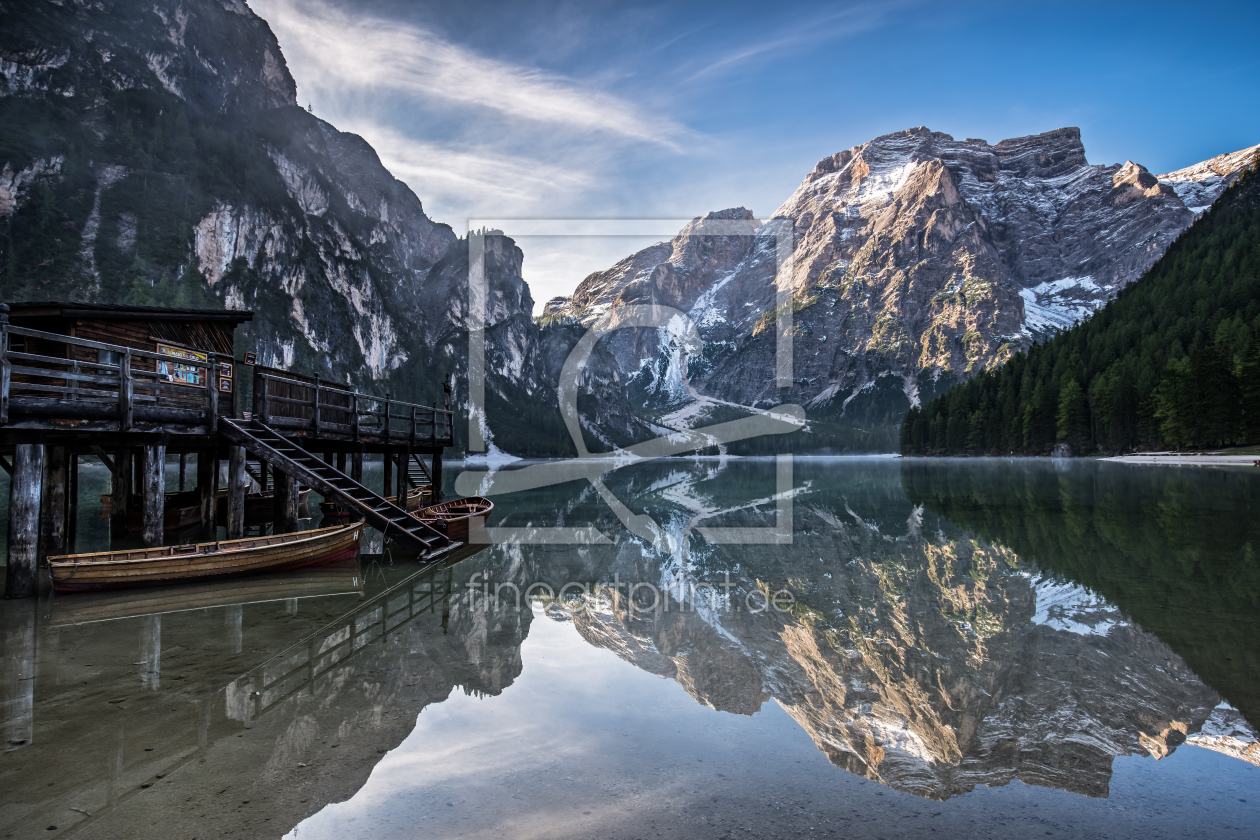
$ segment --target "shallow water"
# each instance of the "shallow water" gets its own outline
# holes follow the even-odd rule
[[[1260,559],[1259,476],[1248,470],[1151,468],[1093,462],[795,459],[788,476],[774,460],[668,461],[623,468],[602,476],[602,490],[582,480],[497,498],[490,533],[539,540],[576,528],[597,544],[494,545],[447,568],[423,570],[388,550],[343,566],[182,589],[3,602],[5,754],[0,759],[0,835],[16,837],[797,837],[1253,836],[1260,812]]]

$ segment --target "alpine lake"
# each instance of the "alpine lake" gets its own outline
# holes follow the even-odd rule
[[[3,601],[3,755],[0,759],[0,836],[18,838],[553,838],[1260,837],[1260,469],[1135,466],[1099,461],[802,458],[661,460],[607,469],[592,480],[552,470],[532,489],[498,495],[479,545],[424,567],[369,532],[357,562],[204,584]],[[97,497],[108,492],[108,470],[90,458],[80,465],[77,551],[109,547]],[[448,498],[533,467],[515,463],[485,479],[486,466],[448,464]],[[380,485],[380,464],[368,463],[365,484]]]

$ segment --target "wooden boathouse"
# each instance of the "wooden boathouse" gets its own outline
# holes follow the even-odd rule
[[[96,455],[112,472],[111,538],[122,539],[139,506],[140,537],[146,546],[163,545],[167,493],[164,467],[168,456],[179,456],[181,492],[187,456],[194,454],[201,540],[215,540],[221,523],[229,539],[243,536],[246,494],[251,485],[272,493],[276,528],[290,531],[297,526],[299,487],[309,487],[363,518],[394,540],[424,553],[432,547],[431,533],[386,496],[404,503],[408,489],[426,485],[440,498],[443,448],[453,445],[452,411],[359,392],[348,386],[246,361],[235,357],[235,328],[253,318],[249,311],[181,309],[61,302],[0,304],[0,465],[11,475],[6,597],[35,595],[37,569],[44,556],[74,553],[79,457]],[[384,479],[380,494],[361,485],[363,458],[370,453],[383,457]],[[218,522],[221,462],[227,460],[226,522]],[[250,405],[241,405],[247,388]]]

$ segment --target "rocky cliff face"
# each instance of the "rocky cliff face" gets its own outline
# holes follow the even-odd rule
[[[716,405],[762,406],[792,401],[809,407],[816,445],[828,445],[827,428],[838,446],[878,448],[886,437],[868,428],[894,420],[929,393],[1003,360],[1020,348],[1089,314],[1142,274],[1254,157],[1255,147],[1158,177],[1134,162],[1110,166],[1088,165],[1077,128],[987,144],[918,128],[891,134],[822,160],[774,216],[792,223],[791,259],[778,266],[771,227],[760,227],[743,208],[712,214],[705,219],[744,219],[755,234],[744,237],[695,236],[694,224],[669,243],[657,244],[583,280],[573,296],[548,302],[547,312],[589,323],[616,317],[618,309],[632,303],[657,303],[687,312],[705,340],[703,350],[687,350],[666,331],[619,342],[615,353],[621,373],[640,376],[644,408],[667,419],[682,400],[696,400],[701,410],[687,412],[688,423],[704,419]],[[791,290],[795,323],[792,385],[776,387],[772,320],[776,289]]]
[[[5,300],[79,299],[157,305],[250,308],[257,316],[241,333],[242,350],[257,350],[263,362],[421,401],[439,400],[443,375],[456,375],[456,408],[465,410],[467,242],[427,216],[417,195],[390,174],[364,139],[340,131],[296,105],[294,84],[272,32],[241,0],[160,0],[156,3],[107,0],[100,3],[4,3],[0,47],[0,295]],[[527,406],[542,399],[557,430],[553,391],[534,369],[541,334],[530,318],[532,303],[520,273],[522,255],[508,239],[490,236],[489,424],[515,451],[529,451],[538,440],[557,440],[545,416],[522,423]]]

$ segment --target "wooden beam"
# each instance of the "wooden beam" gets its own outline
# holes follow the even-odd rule
[[[131,500],[133,471],[132,462],[132,449],[123,446],[115,455],[115,467],[112,484],[111,539],[121,539],[125,537],[128,530],[127,515]]]
[[[100,446],[92,445],[90,448],[93,453],[98,457],[111,473],[115,473],[116,469],[114,461],[109,456]]]
[[[66,503],[68,470],[67,453],[63,446],[44,446],[41,512],[41,558],[51,555],[55,556],[65,554],[66,534]]]
[[[441,453],[437,452],[432,455],[432,461],[430,473],[433,491],[433,499],[434,503],[442,501],[442,483],[443,479],[442,470],[443,466]]]
[[[8,553],[8,565],[6,571],[6,598],[29,597],[36,594],[36,577],[39,547],[41,490],[43,467],[43,446],[36,444],[21,444],[15,447],[13,477],[10,488]]]
[[[298,526],[299,490],[299,483],[297,479],[281,470],[274,470],[274,499],[275,521],[277,530],[284,533],[288,533],[297,530]]]
[[[201,540],[210,541],[217,539],[217,510],[219,463],[217,452],[212,450],[202,450],[197,453],[197,481],[200,494],[201,516]]]

